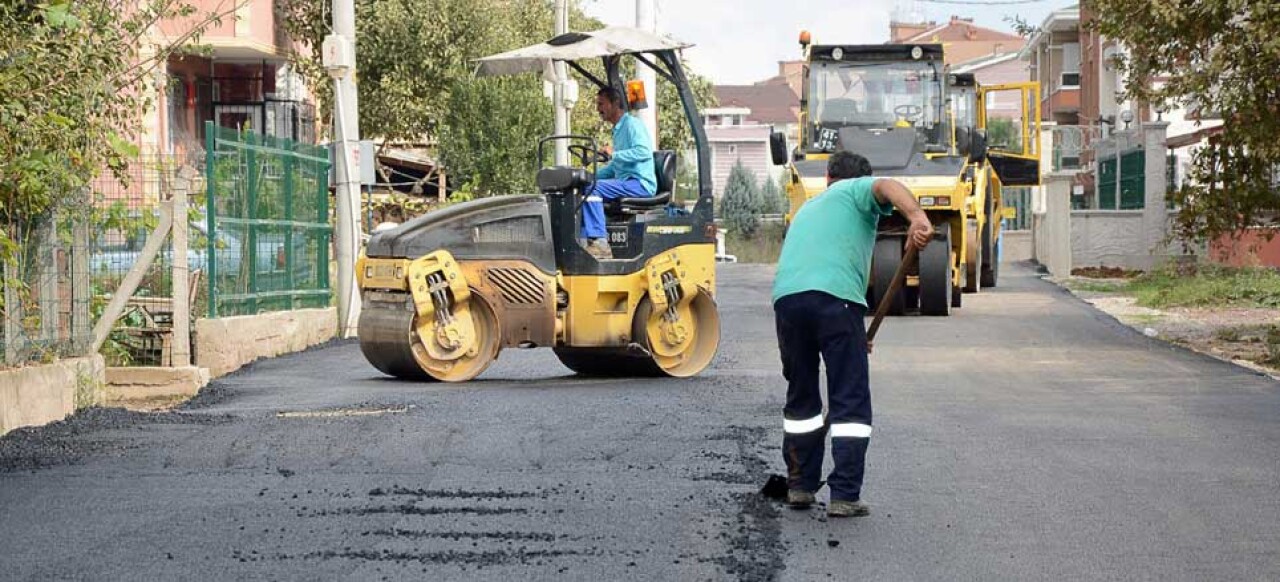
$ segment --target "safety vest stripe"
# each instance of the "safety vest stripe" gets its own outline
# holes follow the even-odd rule
[[[824,419],[821,414],[812,418],[803,420],[798,420],[784,419],[784,430],[786,433],[797,434],[809,433],[823,428],[824,424]]]
[[[830,433],[832,437],[859,438],[870,438],[872,431],[872,425],[853,423],[835,423],[831,425]]]
[[[603,198],[599,196],[596,196],[592,195],[594,196],[589,196],[584,199],[588,202],[603,202]]]

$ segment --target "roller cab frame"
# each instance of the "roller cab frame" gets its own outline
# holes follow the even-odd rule
[[[530,146],[530,156],[545,161],[544,150],[558,141],[568,141],[572,160],[569,165],[544,167],[536,173],[539,194],[487,198],[450,206],[372,236],[358,267],[365,305],[358,332],[363,352],[372,365],[388,375],[409,379],[464,381],[475,378],[506,348],[551,347],[562,363],[579,374],[616,376],[655,375],[690,377],[707,367],[718,349],[720,330],[716,301],[714,201],[711,193],[709,146],[677,51],[688,45],[631,28],[613,27],[589,33],[569,33],[539,44],[478,60],[478,76],[544,73],[557,61],[566,63],[592,84],[617,88],[631,109],[642,97],[620,77],[624,58],[648,65],[677,89],[694,140],[698,163],[698,199],[689,211],[671,200],[676,172],[675,152],[654,151],[659,192],[652,198],[622,199],[606,206],[607,230],[615,259],[598,260],[586,251],[579,237],[584,197],[591,192],[602,155],[592,137],[567,135],[549,136]],[[599,59],[605,78],[593,75],[580,63]]]

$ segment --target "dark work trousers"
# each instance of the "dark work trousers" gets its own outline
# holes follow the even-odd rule
[[[867,449],[871,432],[872,410],[869,388],[867,343],[864,319],[866,307],[818,291],[810,291],[781,297],[774,305],[777,331],[784,376],[789,383],[784,414],[784,433],[783,452],[788,472],[788,488],[816,492],[819,487],[827,433],[831,433],[834,468],[828,479],[832,500],[860,500]],[[819,383],[819,358],[826,365],[829,412],[824,420]]]

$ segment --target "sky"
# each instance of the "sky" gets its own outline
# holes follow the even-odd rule
[[[659,30],[694,46],[685,55],[694,71],[708,77],[716,84],[752,84],[777,74],[777,61],[800,58],[798,35],[801,30],[810,30],[815,43],[873,44],[888,41],[890,19],[895,7],[917,8],[930,21],[945,22],[953,15],[974,18],[976,24],[1000,30],[1012,30],[1004,20],[1006,15],[1018,15],[1037,26],[1053,10],[1074,4],[1071,0],[1032,0],[1026,4],[1006,5],[943,3],[939,0],[654,0],[658,5]],[[610,25],[635,25],[635,0],[579,0],[585,12]]]

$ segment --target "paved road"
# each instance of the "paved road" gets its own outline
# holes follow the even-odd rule
[[[779,470],[780,410],[783,399],[767,294],[771,271],[763,267],[724,266],[720,301],[727,339],[711,371],[688,381],[608,381],[573,378],[546,351],[509,351],[480,381],[464,386],[410,384],[379,378],[349,342],[263,363],[217,383],[182,412],[150,415],[100,409],[47,429],[21,431],[0,440],[0,579],[55,579],[792,580],[1278,579],[1280,573],[1280,385],[1227,365],[1160,344],[1132,332],[1021,269],[1009,268],[999,291],[966,297],[966,307],[950,319],[900,318],[887,322],[872,362],[877,431],[872,445],[866,498],[874,505],[871,518],[828,522],[817,512],[791,512],[754,494],[767,472]]]

